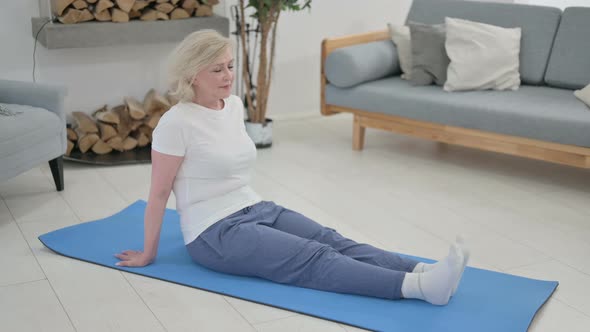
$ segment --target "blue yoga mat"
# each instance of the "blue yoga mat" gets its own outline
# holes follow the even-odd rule
[[[393,301],[375,298],[319,291],[275,283],[256,278],[234,276],[211,271],[192,262],[184,246],[177,213],[173,210],[166,210],[162,229],[158,257],[154,264],[141,268],[128,268],[115,266],[117,259],[112,255],[126,249],[142,250],[143,246],[143,219],[146,201],[138,201],[122,211],[108,218],[64,228],[39,236],[40,241],[50,249],[64,256],[213,292],[367,329],[381,331],[451,331],[455,332],[470,331],[526,331],[536,313],[556,289],[558,283],[554,281],[542,281],[474,268],[466,268],[460,288],[447,306],[440,307],[416,300]],[[416,258],[426,262],[431,260]]]

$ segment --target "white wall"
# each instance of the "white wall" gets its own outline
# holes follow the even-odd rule
[[[281,14],[277,34],[276,62],[269,102],[269,116],[286,113],[290,114],[314,112],[319,115],[320,91],[320,59],[321,51],[320,47],[322,39],[326,37],[332,37],[375,30],[386,29],[386,22],[402,23],[405,19],[412,0],[397,1],[385,0],[360,1],[356,0],[317,0],[312,2],[311,11],[287,12]],[[238,1],[231,1],[228,6],[235,3]]]
[[[269,115],[290,116],[294,114],[306,114],[319,111],[320,42],[326,36],[336,36],[386,28],[386,22],[402,23],[407,13],[412,0],[394,1],[386,0],[358,1],[354,0],[315,0],[311,12],[283,13],[279,23],[276,65],[271,93]],[[97,48],[48,50],[38,43],[36,81],[66,85],[69,92],[66,103],[67,112],[82,111],[91,112],[106,103],[112,106],[121,102],[123,97],[129,95],[142,99],[147,89],[154,87],[165,91],[165,58],[174,44],[154,44],[135,46],[118,46]],[[33,43],[30,20],[31,16],[39,16],[39,0],[0,1],[0,42],[3,46],[0,64],[0,78],[31,81]],[[229,6],[236,0],[222,0],[215,10],[219,15],[229,14]],[[234,31],[232,23],[229,30]]]
[[[122,102],[122,98],[129,95],[142,99],[148,89],[154,87],[164,91],[166,87],[164,81],[164,73],[165,57],[174,44],[154,44],[135,46],[119,46],[95,48],[46,50],[39,42],[36,51],[36,77],[38,82],[62,84],[68,89],[66,104],[67,112],[78,111],[92,112],[105,103],[113,106]],[[32,81],[32,55],[34,47],[34,41],[31,30],[31,17],[38,17],[40,10],[46,16],[48,11],[45,0],[0,1],[0,42],[3,46],[0,67],[0,78],[19,80]],[[224,13],[224,6],[220,5],[215,10],[219,13]]]

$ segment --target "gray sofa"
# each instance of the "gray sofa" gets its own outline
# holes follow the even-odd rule
[[[58,191],[62,191],[64,187],[62,157],[66,150],[66,119],[64,109],[65,90],[57,87],[40,84],[16,81],[0,80],[0,103],[7,112],[0,113],[0,182],[13,177],[45,162],[49,162],[55,184]]]
[[[353,149],[363,149],[365,128],[383,129],[439,141],[586,168],[590,168],[590,109],[574,96],[573,90],[582,88],[590,83],[590,8],[572,7],[562,12],[559,8],[524,5],[448,0],[414,0],[408,15],[407,21],[435,24],[443,23],[446,16],[465,19],[506,27],[522,27],[520,62],[521,86],[518,91],[484,91],[446,92],[439,86],[414,86],[401,78],[396,49],[387,30],[323,40],[322,48],[322,114],[329,115],[341,112],[354,112]]]

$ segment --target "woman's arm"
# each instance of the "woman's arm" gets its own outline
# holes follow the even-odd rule
[[[157,253],[160,234],[163,217],[168,199],[172,190],[173,182],[184,157],[169,155],[152,150],[152,168],[150,192],[145,213],[144,226],[144,252],[138,251],[128,250],[116,255],[121,261],[116,264],[119,266],[144,266],[150,264],[155,258]]]

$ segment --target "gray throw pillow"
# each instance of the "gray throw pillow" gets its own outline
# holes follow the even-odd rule
[[[446,36],[444,24],[430,25],[413,22],[409,22],[411,38],[412,58],[412,73],[411,82],[415,85],[429,85],[434,83],[441,86],[446,82],[447,74],[447,69],[450,61],[445,49],[445,42]]]

